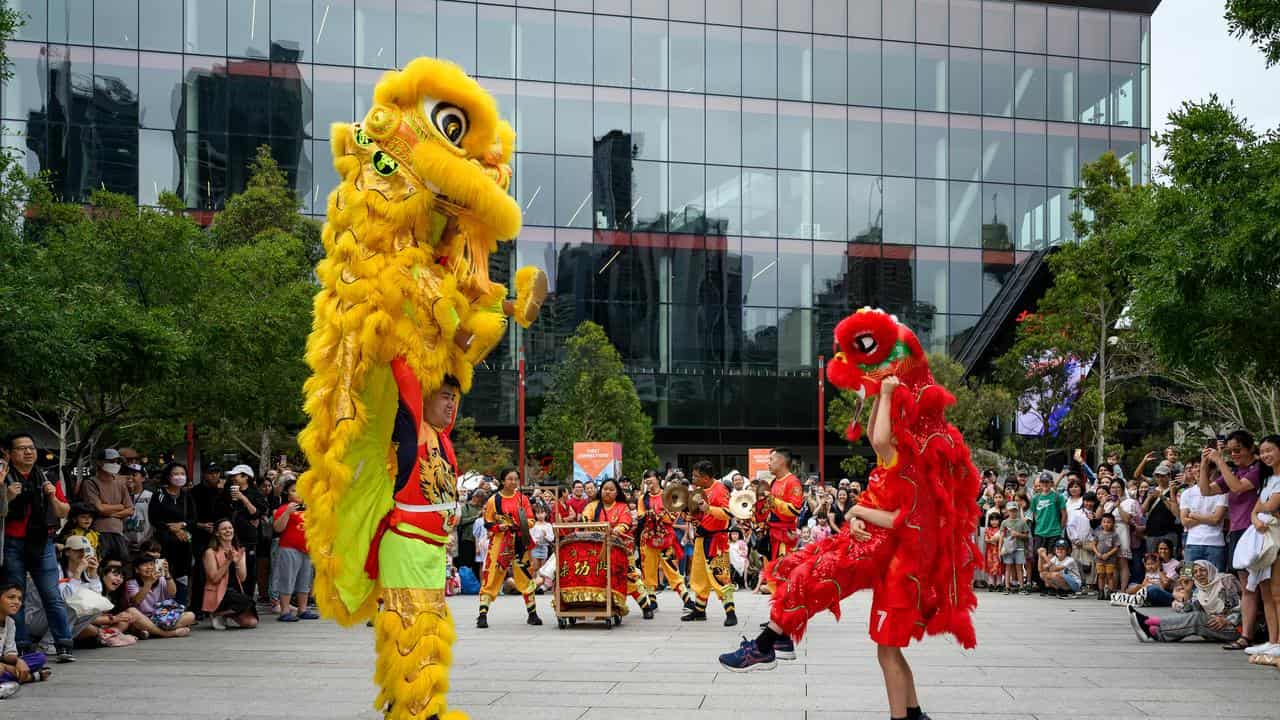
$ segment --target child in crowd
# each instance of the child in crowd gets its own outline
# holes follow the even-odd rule
[[[813,542],[812,530],[807,526],[800,529],[799,536],[799,540],[797,545],[797,549],[807,546]]]
[[[537,573],[550,555],[554,537],[553,525],[548,521],[548,509],[542,502],[534,503],[534,514],[535,522],[530,532],[534,545],[531,551],[531,562],[530,573],[531,577],[539,577]],[[538,583],[537,592],[544,592],[542,583]]]
[[[824,511],[822,515],[815,517],[815,525],[811,531],[811,536],[812,542],[817,543],[831,536],[832,532],[829,526],[829,520]]]
[[[1023,506],[1020,500],[1006,504],[1008,516],[1000,525],[1001,542],[1000,547],[1001,561],[1004,565],[1003,579],[1005,592],[1017,592],[1023,589],[1026,576],[1024,572],[1027,559],[1027,544],[1030,532],[1029,525],[1023,516]]]
[[[61,534],[58,544],[65,545],[66,539],[72,536],[84,536],[92,547],[94,556],[98,556],[100,548],[99,533],[91,528],[95,518],[94,510],[90,506],[76,502],[71,507],[67,522]]]
[[[738,589],[745,589],[747,582],[747,577],[749,566],[749,549],[748,544],[739,530],[730,530],[729,551],[731,578]]]
[[[1004,568],[1001,555],[1003,537],[1001,527],[1003,516],[999,510],[993,510],[987,513],[987,521],[983,536],[985,548],[985,571],[988,576],[988,590],[994,592],[1004,581]]]
[[[0,585],[0,647],[0,697],[9,697],[17,690],[13,683],[26,683],[44,681],[49,677],[50,671],[46,666],[46,656],[38,651],[19,655],[16,643],[16,624],[12,618],[22,611],[23,588],[14,582]]]
[[[1058,597],[1067,597],[1079,591],[1081,586],[1081,575],[1077,562],[1069,555],[1070,543],[1064,539],[1058,539],[1053,545],[1053,554],[1049,555],[1044,548],[1039,548],[1039,568],[1041,576],[1048,588],[1056,590]]]
[[[1093,531],[1091,546],[1096,558],[1095,566],[1097,571],[1098,599],[1105,600],[1117,591],[1117,560],[1120,549],[1115,527],[1114,516],[1109,513],[1102,516],[1099,528]]]
[[[1111,604],[1119,606],[1141,606],[1146,604],[1146,588],[1151,587],[1162,587],[1165,579],[1158,556],[1154,553],[1146,553],[1143,557],[1144,576],[1140,583],[1131,583],[1124,592],[1112,594]]]

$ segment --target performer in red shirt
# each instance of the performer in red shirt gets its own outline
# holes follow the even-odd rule
[[[690,607],[681,621],[705,621],[707,603],[712,590],[720,598],[726,614],[724,626],[733,626],[737,624],[734,600],[734,587],[730,574],[728,531],[731,518],[728,511],[729,495],[727,488],[715,478],[711,462],[702,459],[693,465],[693,482],[692,499],[702,494],[702,500],[696,503],[691,500],[691,521],[696,533],[690,567]]]
[[[769,458],[769,470],[775,477],[768,491],[757,504],[756,519],[758,524],[766,526],[768,531],[768,550],[766,554],[767,562],[765,567],[766,579],[772,591],[773,582],[768,573],[770,564],[794,550],[798,536],[797,519],[804,504],[804,491],[801,483],[791,471],[793,455],[790,449],[781,447],[773,449]]]
[[[628,581],[627,591],[642,609],[644,619],[653,619],[653,611],[650,593],[646,588],[634,563],[634,538],[633,533],[634,523],[625,494],[617,480],[610,477],[601,482],[597,499],[587,504],[583,511],[583,522],[607,522],[614,537],[612,542],[623,547],[630,562],[626,570]],[[617,615],[614,622],[620,622]]]
[[[683,556],[683,547],[676,541],[674,527],[676,517],[663,507],[660,479],[656,470],[646,470],[643,476],[644,488],[637,504],[637,523],[641,529],[640,536],[641,548],[641,568],[644,585],[650,592],[650,603],[656,611],[656,591],[659,581],[659,570],[665,575],[669,585],[685,602],[689,601],[683,578],[675,565]]]
[[[488,628],[487,617],[490,604],[500,593],[509,569],[519,592],[523,595],[527,612],[527,625],[542,625],[536,609],[535,594],[536,585],[529,572],[530,555],[532,549],[528,534],[534,522],[534,514],[528,497],[519,491],[520,476],[517,470],[510,468],[502,471],[500,475],[501,489],[486,501],[484,513],[484,524],[489,533],[489,548],[486,558],[477,624],[477,628]]]

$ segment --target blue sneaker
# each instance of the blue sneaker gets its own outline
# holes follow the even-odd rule
[[[774,642],[774,654],[777,660],[795,660],[797,656],[794,643],[789,637],[784,635],[777,638]]]
[[[320,619],[320,615],[314,611],[308,610],[297,616],[301,620],[316,620]]]
[[[719,655],[719,663],[726,669],[733,672],[749,672],[759,670],[773,670],[776,666],[775,652],[763,653],[758,650],[754,641],[745,638],[736,652]]]

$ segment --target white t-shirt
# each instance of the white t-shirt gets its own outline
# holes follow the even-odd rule
[[[1192,485],[1183,490],[1179,498],[1179,506],[1196,515],[1211,515],[1219,508],[1226,508],[1228,504],[1228,495],[1224,493],[1207,497],[1203,496],[1197,485]],[[1187,531],[1187,545],[1213,546],[1222,547],[1226,545],[1224,534],[1221,525],[1210,525],[1200,524]]]

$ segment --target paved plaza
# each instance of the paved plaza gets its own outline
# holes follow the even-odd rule
[[[781,663],[775,671],[739,675],[720,670],[714,655],[731,648],[742,634],[753,634],[768,612],[765,597],[739,594],[740,627],[722,628],[714,599],[709,623],[680,623],[677,599],[668,591],[655,621],[643,621],[637,610],[612,631],[598,623],[558,630],[546,595],[538,599],[546,626],[527,627],[519,597],[503,597],[494,606],[488,631],[474,629],[475,596],[450,599],[460,627],[450,700],[478,720],[514,718],[533,720],[661,719],[880,720],[887,716],[881,680],[866,631],[869,595],[862,593],[845,602],[841,624],[825,614],[814,622],[795,662]],[[1065,600],[981,594],[977,616],[979,648],[967,653],[950,640],[933,638],[909,651],[924,708],[937,720],[1036,718],[1040,720],[1217,717],[1238,720],[1280,717],[1280,672],[1248,665],[1241,654],[1224,652],[1212,643],[1138,644],[1122,610],[1091,600]],[[78,663],[58,667],[52,682],[25,687],[17,697],[0,702],[0,717],[127,719],[150,717],[201,720],[379,718],[371,709],[372,631],[366,628],[342,629],[326,621],[282,625],[267,615],[260,630],[217,632],[202,629],[186,640],[151,640],[129,649],[80,651]]]

